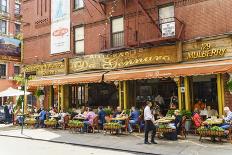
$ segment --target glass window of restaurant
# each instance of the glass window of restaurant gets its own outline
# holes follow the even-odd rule
[[[93,83],[88,85],[88,106],[90,106],[96,108],[99,106],[111,106],[115,108],[116,107],[119,105],[118,102],[118,90],[116,86],[112,83]]]
[[[190,86],[191,94],[192,105],[191,105],[193,110],[196,108],[200,110],[208,110],[208,108],[218,111],[218,106],[217,83],[217,79],[216,75],[205,75],[203,76],[195,76],[191,77],[192,84],[191,82]]]
[[[139,107],[145,106],[147,100],[160,104],[160,109],[163,114],[166,114],[170,106],[171,97],[174,95],[177,96],[177,86],[174,80],[170,78],[164,78],[160,79],[155,79],[141,80],[137,80],[136,83],[136,106]],[[156,97],[160,95],[162,97],[163,103],[157,103],[159,97]],[[176,106],[178,106],[178,103],[176,103]]]

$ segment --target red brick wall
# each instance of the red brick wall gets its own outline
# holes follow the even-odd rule
[[[99,35],[109,34],[110,30],[110,23],[107,17],[109,17],[109,13],[112,7],[112,3],[110,1],[106,7],[106,16],[100,13],[86,0],[86,8],[81,10],[75,11],[73,9],[73,0],[71,0],[72,4],[71,15],[71,24],[72,30],[71,35],[71,51],[67,53],[63,53],[58,55],[50,55],[50,8],[48,7],[46,12],[44,8],[38,7],[37,2],[41,1],[30,0],[23,2],[23,8],[22,12],[24,21],[31,24],[24,24],[23,30],[25,38],[24,47],[24,62],[31,63],[45,61],[50,61],[65,57],[75,57],[73,45],[74,44],[73,27],[83,24],[85,25],[85,54],[91,54],[100,52]],[[179,0],[175,0],[175,2],[180,1],[180,3],[175,3],[175,16],[185,23],[185,31],[184,35],[186,40],[194,38],[222,34],[226,32],[232,31],[232,18],[231,20],[232,13],[230,10],[230,6],[232,6],[232,0],[187,0],[189,1],[183,0],[184,4]],[[150,35],[155,37],[159,37],[157,31],[153,25],[147,26],[149,25],[143,24],[150,22],[148,18],[140,10],[140,14],[138,18],[136,18],[136,3],[133,1],[128,1],[127,8],[127,15],[125,18],[125,30],[129,27],[132,32],[139,29],[139,39],[143,39],[144,35]],[[158,20],[158,6],[168,3],[173,2],[173,0],[141,0],[144,7],[149,10],[150,13],[155,20]],[[124,2],[120,0],[111,16],[116,16],[123,15]],[[133,33],[125,33],[126,37],[129,37],[128,42],[131,42],[130,38],[133,38]],[[97,8],[101,11],[100,6],[94,3]],[[47,1],[47,6],[50,6],[49,1]],[[140,21],[137,26],[136,21]],[[42,20],[46,21],[41,23]],[[109,42],[109,35],[108,37],[107,36]]]

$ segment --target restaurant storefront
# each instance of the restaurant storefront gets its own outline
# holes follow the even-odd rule
[[[79,106],[83,105],[96,106],[102,105],[105,106],[109,105],[114,107],[118,105],[126,109],[133,105],[142,106],[146,100],[154,100],[155,96],[159,94],[163,96],[164,100],[167,105],[170,103],[170,98],[173,92],[178,96],[178,105],[179,109],[193,110],[196,102],[200,100],[218,111],[221,115],[223,112],[223,105],[229,101],[225,101],[225,82],[229,78],[228,73],[232,72],[232,60],[230,60],[231,52],[231,39],[226,36],[219,36],[221,37],[208,38],[200,40],[196,40],[174,45],[156,47],[152,48],[140,49],[110,54],[103,54],[89,55],[68,59],[64,59],[64,61],[47,63],[48,64],[27,66],[24,70],[26,72],[37,71],[37,79],[29,81],[29,86],[46,86],[48,102],[44,104],[46,108],[54,104],[54,97],[52,89],[57,87],[57,103],[59,107],[64,108]]]

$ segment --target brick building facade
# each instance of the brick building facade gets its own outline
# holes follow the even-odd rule
[[[39,73],[48,71],[42,68],[43,63],[60,62],[60,66],[65,69],[64,74],[77,73],[84,71],[100,70],[88,65],[83,71],[79,65],[92,56],[100,57],[105,54],[109,57],[116,52],[121,54],[135,50],[143,51],[144,50],[156,52],[159,56],[154,56],[156,61],[146,65],[141,59],[140,65],[126,64],[122,65],[117,68],[101,68],[107,80],[107,73],[124,68],[133,72],[134,66],[143,68],[137,72],[147,69],[143,66],[151,67],[175,65],[180,68],[189,63],[194,64],[208,62],[220,62],[227,59],[230,66],[231,50],[230,40],[232,29],[231,9],[232,1],[228,0],[124,0],[101,0],[93,1],[71,0],[70,13],[70,26],[71,30],[70,35],[70,50],[56,54],[51,54],[51,0],[23,0],[22,5],[23,20],[28,24],[23,24],[24,44],[23,63],[32,67],[24,70],[29,72],[36,71],[38,78],[45,75],[51,78],[36,86],[50,86],[44,90],[48,92],[47,98],[50,98],[53,91],[51,85],[58,85],[58,91],[65,92],[67,88],[60,88],[60,84],[52,80],[53,76],[56,72],[44,74]],[[222,114],[222,106],[226,105],[231,106],[230,102],[231,96],[224,87],[227,81],[222,79],[228,78],[228,70],[224,71],[211,71],[215,75],[207,77],[207,80],[196,77],[205,74],[197,72],[187,74],[188,78],[181,74],[168,76],[150,75],[149,79],[164,78],[172,78],[177,82],[178,88],[169,87],[173,90],[177,92],[180,101],[179,106],[188,110],[193,109],[193,101],[195,104],[195,99],[203,95],[199,94],[194,98],[194,93],[185,93],[190,89],[201,89],[199,85],[203,82],[209,92],[219,92],[224,94],[216,97],[212,97],[209,101],[205,98],[205,102],[214,102],[216,100],[221,104],[218,108],[220,114]],[[130,88],[135,88],[135,84],[140,86],[141,82],[130,82],[141,78],[124,79],[120,77],[106,82],[119,81],[119,100],[119,104],[127,107],[128,102],[136,102],[135,99],[129,99],[125,96],[136,96],[134,93],[130,94]],[[64,82],[64,85],[70,85],[75,83],[92,83],[91,79],[89,82],[78,81],[72,82]],[[70,103],[72,99],[57,99],[61,106],[66,101]],[[198,49],[205,54],[203,56],[198,54],[195,58],[191,58]],[[208,51],[223,50],[226,52],[221,55],[216,52],[210,52]],[[157,60],[166,54],[170,57],[166,60]],[[151,86],[152,97],[154,92],[162,91]],[[128,93],[122,97],[121,90]],[[218,88],[222,84],[223,90]],[[48,101],[53,102],[53,97]],[[181,91],[182,86],[186,89]],[[225,46],[223,40],[227,41]],[[174,53],[169,53],[171,49]],[[204,52],[208,52],[207,57]],[[81,61],[78,65],[76,61]],[[173,80],[170,85],[174,85]],[[209,75],[208,71],[205,75]],[[148,79],[147,75],[144,79]]]
[[[20,40],[19,40],[21,36],[20,30],[21,24],[21,16],[20,12],[21,4],[20,0],[1,0],[0,3],[0,18],[1,16],[0,23],[0,66],[1,64],[0,71],[0,78],[1,76],[0,83],[0,91],[2,91],[10,87],[17,87],[16,83],[13,79],[14,75],[19,74],[20,70],[21,54],[20,46],[21,46]],[[2,100],[1,98],[0,103],[5,102],[3,101],[7,99]]]

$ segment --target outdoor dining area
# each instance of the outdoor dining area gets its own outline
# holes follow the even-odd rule
[[[13,107],[12,101],[10,104],[5,103],[5,108],[13,111],[12,121],[14,125],[25,126],[28,128],[46,128],[54,130],[68,130],[72,133],[85,133],[87,134],[95,132],[112,135],[128,135],[134,132],[143,133],[145,129],[144,112],[144,107],[136,108],[138,107],[133,106],[129,109],[123,109],[119,106],[115,108],[109,106],[107,107],[99,106],[98,108],[86,107],[84,106],[78,109],[74,108],[68,109],[58,109],[55,107],[51,107],[48,109],[41,107],[37,109],[37,107],[31,107],[26,110],[21,107],[21,109]],[[232,143],[232,113],[229,107],[224,107],[225,116],[219,116],[214,112],[205,110],[200,110],[196,107],[193,112],[170,108],[166,114],[162,114],[156,103],[153,103],[151,110],[155,121],[153,122],[156,129],[156,134],[158,138],[170,140],[187,139],[189,134],[199,137],[200,142],[208,138],[213,142],[228,142]],[[30,94],[30,92],[26,92],[16,89],[10,88],[0,93],[0,96],[21,96]]]
[[[57,112],[55,108],[51,108],[47,111],[42,108],[35,113],[25,115],[25,119],[24,124],[29,128],[47,128],[57,130],[57,129],[68,130],[73,134],[78,133],[85,133],[87,134],[96,132],[105,134],[114,135],[121,135],[119,134],[128,135],[133,132],[142,133],[144,130],[144,126],[143,111],[134,107],[130,109],[123,110],[118,106],[114,111],[112,108],[108,107],[105,108],[100,106],[98,109],[93,109],[89,107],[83,107],[80,109],[74,109],[67,111],[63,111]],[[224,118],[220,118],[213,116],[204,120],[201,118],[200,113],[196,111],[192,114],[184,110],[169,110],[165,116],[162,116],[154,112],[154,116],[156,119],[155,123],[157,136],[159,138],[170,140],[184,139],[188,138],[188,133],[198,137],[201,142],[203,139],[208,137],[213,142],[217,141],[219,142],[223,142],[222,139],[232,143],[232,125],[231,120],[227,129],[221,127],[226,123]],[[193,125],[188,130],[185,123],[190,120]],[[17,117],[20,118],[21,117],[20,113]],[[195,115],[199,116],[199,118],[198,119]],[[17,119],[17,123],[21,124],[20,123]]]

